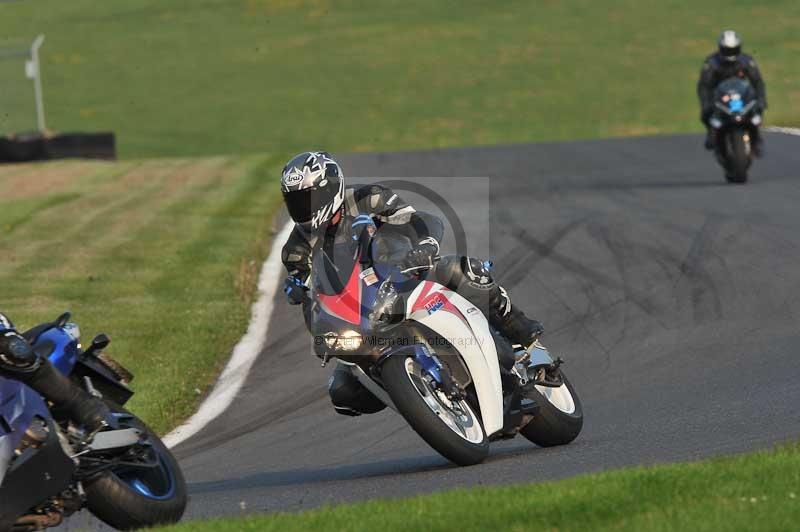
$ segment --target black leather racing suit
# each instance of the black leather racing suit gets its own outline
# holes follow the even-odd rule
[[[102,426],[109,418],[109,411],[106,405],[76,385],[51,364],[47,357],[39,356],[24,336],[18,333],[13,323],[4,314],[0,313],[0,376],[20,381],[33,389],[55,405],[71,419],[77,422],[90,432]]]
[[[318,238],[334,238],[348,227],[356,215],[369,214],[379,229],[384,224],[390,224],[416,242],[431,238],[441,243],[443,235],[443,226],[440,220],[427,213],[418,212],[390,189],[379,185],[356,186],[346,187],[342,218],[336,226],[330,227],[320,236],[309,234],[299,225],[294,228],[282,251],[282,260],[290,276],[305,284],[310,272],[312,254]],[[425,276],[455,291],[484,312],[493,327],[511,342],[526,345],[542,331],[541,324],[526,317],[522,311],[512,305],[507,293],[492,277],[489,265],[477,259],[464,256],[451,255],[442,257]],[[347,415],[376,412],[385,406],[369,392],[345,369],[340,366],[334,372],[329,385],[330,395],[337,412]],[[514,365],[513,352],[509,357],[510,349],[499,350],[501,365],[507,369]],[[304,316],[308,325],[308,305],[304,302]]]
[[[697,92],[701,109],[701,120],[709,132],[710,130],[709,120],[713,114],[714,104],[713,98],[715,89],[720,82],[731,77],[747,78],[755,90],[759,108],[762,113],[767,109],[767,103],[765,85],[758,67],[754,59],[746,54],[740,54],[736,61],[727,61],[717,52],[707,57],[703,64],[697,86]],[[754,126],[755,142],[760,144],[761,138],[758,128]]]

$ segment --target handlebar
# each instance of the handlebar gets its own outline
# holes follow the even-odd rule
[[[418,266],[399,270],[401,274],[408,275],[412,273],[416,273],[418,271],[426,270],[430,270],[434,265],[426,265],[424,266]],[[440,256],[436,256],[433,260],[434,264],[442,259]]]

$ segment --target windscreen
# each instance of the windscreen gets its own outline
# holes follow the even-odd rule
[[[736,77],[732,77],[721,82],[717,87],[715,92],[717,100],[721,99],[726,95],[734,93],[739,94],[744,101],[748,101],[752,98],[751,84],[745,79]]]

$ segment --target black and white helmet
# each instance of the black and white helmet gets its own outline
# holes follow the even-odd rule
[[[723,59],[732,62],[737,60],[741,52],[741,39],[735,31],[730,30],[723,31],[718,40],[719,52]]]
[[[281,182],[281,188],[286,205],[292,220],[307,230],[318,229],[332,218],[343,204],[344,198],[344,177],[338,164],[327,152],[305,152],[294,157],[284,166]]]

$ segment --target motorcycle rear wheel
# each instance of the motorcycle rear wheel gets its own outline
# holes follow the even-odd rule
[[[458,411],[451,408],[420,378],[418,365],[412,357],[399,355],[388,357],[381,367],[381,375],[384,386],[398,411],[415,431],[433,448],[443,456],[458,465],[466,466],[480,463],[488,456],[489,442],[479,418],[466,401],[460,401],[457,406]]]
[[[562,372],[564,384],[557,388],[541,386],[536,386],[526,390],[525,395],[529,398],[537,402],[540,406],[532,421],[520,429],[520,433],[530,441],[542,447],[548,447],[562,445],[572,442],[580,434],[583,424],[583,413],[581,403],[573,386]]]
[[[131,530],[175,523],[181,519],[187,505],[188,497],[186,483],[176,459],[156,434],[139,419],[132,415],[125,424],[143,431],[151,442],[153,451],[157,455],[158,466],[152,470],[139,471],[109,470],[101,473],[84,482],[88,509],[97,517],[107,524],[119,530]],[[115,412],[130,414],[116,405],[110,405]]]

